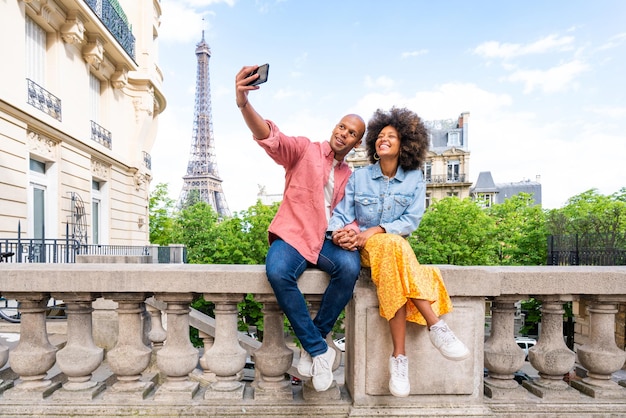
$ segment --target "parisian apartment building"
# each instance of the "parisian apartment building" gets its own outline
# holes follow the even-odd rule
[[[149,242],[148,209],[151,168],[150,152],[155,140],[159,114],[165,109],[166,103],[162,88],[163,77],[157,61],[158,37],[161,12],[160,0],[0,0],[0,55],[3,64],[0,80],[0,238],[18,238],[53,239],[71,237],[83,244],[144,245]]]

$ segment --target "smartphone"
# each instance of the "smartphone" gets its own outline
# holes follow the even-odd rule
[[[257,79],[247,85],[255,86],[266,82],[268,78],[269,66],[269,64],[265,64],[260,66],[259,66],[257,70],[253,71],[248,77],[258,73],[260,75]]]

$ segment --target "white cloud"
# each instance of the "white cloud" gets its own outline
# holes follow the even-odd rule
[[[163,42],[180,43],[184,43],[197,41],[203,30],[207,30],[210,26],[203,17],[206,13],[197,11],[195,7],[189,7],[186,2],[178,1],[164,1],[161,6],[163,10],[159,32],[159,37]]]
[[[421,50],[407,52],[403,52],[401,55],[403,59],[411,57],[414,57],[427,54],[429,51],[426,49],[419,49]]]
[[[601,50],[611,49],[619,46],[626,42],[626,33],[621,33],[611,37],[608,41],[599,48]]]
[[[555,51],[571,50],[574,36],[566,36],[560,37],[556,35],[548,35],[548,36],[532,43],[527,44],[507,43],[501,43],[497,41],[489,41],[481,44],[473,50],[474,53],[488,58],[501,58],[505,59],[520,56],[532,54],[540,54]]]
[[[522,82],[524,85],[524,93],[528,94],[532,92],[536,89],[541,89],[543,92],[550,93],[569,90],[577,87],[572,81],[578,76],[589,69],[589,65],[579,60],[575,60],[546,70],[518,70],[503,79],[513,82]]]
[[[616,119],[626,118],[626,107],[612,107],[607,106],[603,107],[594,107],[586,108],[585,110],[589,111],[596,114],[609,116],[610,117]]]
[[[393,88],[395,84],[394,80],[389,77],[385,76],[381,76],[375,79],[370,76],[366,76],[364,82],[367,87],[372,88],[379,88],[388,89]]]

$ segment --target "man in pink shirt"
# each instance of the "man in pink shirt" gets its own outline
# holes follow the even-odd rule
[[[361,140],[365,131],[365,123],[361,117],[353,114],[344,116],[335,127],[329,141],[313,142],[302,136],[288,136],[282,133],[274,123],[261,117],[248,101],[248,93],[260,87],[248,85],[259,76],[250,74],[259,66],[245,66],[236,75],[236,102],[255,140],[275,162],[283,166],[286,173],[283,200],[278,211],[269,228],[270,247],[266,259],[266,272],[278,302],[288,319],[303,347],[298,368],[299,373],[312,379],[314,388],[318,391],[326,391],[333,383],[332,367],[335,359],[335,350],[329,348],[325,340],[341,312],[351,298],[360,269],[360,257],[358,251],[346,251],[324,237],[331,211],[343,197],[345,186],[352,171],[343,159]],[[297,287],[297,279],[311,265],[330,274],[330,282],[323,296],[319,310],[315,318],[311,319],[305,298]],[[354,243],[355,231],[344,231],[341,244]]]

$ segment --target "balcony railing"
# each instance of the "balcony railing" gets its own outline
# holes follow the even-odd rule
[[[91,123],[91,140],[99,143],[112,150],[112,136],[111,132],[101,126],[92,120]]]
[[[461,175],[449,177],[445,175],[436,175],[426,176],[426,182],[429,183],[434,184],[457,183],[462,183],[466,182],[465,178],[465,174],[459,174]]]
[[[264,266],[222,265],[88,264],[1,264],[0,287],[2,297],[19,301],[21,313],[20,343],[0,346],[0,416],[62,416],[344,416],[488,416],[496,417],[626,416],[626,389],[617,378],[626,358],[626,352],[615,345],[617,304],[626,302],[626,267],[440,267],[456,310],[444,317],[459,338],[469,346],[472,356],[458,363],[444,359],[430,343],[425,327],[408,324],[407,337],[411,392],[405,399],[389,395],[387,361],[392,348],[387,321],[379,316],[376,290],[364,268],[346,312],[344,375],[325,392],[317,393],[308,381],[301,386],[292,386],[286,374],[296,375],[297,350],[285,344],[283,317],[265,275]],[[521,385],[514,380],[514,373],[525,364],[525,353],[514,341],[515,304],[532,296],[542,302],[542,321],[536,345],[529,350],[528,360],[538,374]],[[237,305],[248,292],[254,294],[264,313],[263,343],[250,344],[238,334]],[[571,300],[588,305],[587,338],[575,344],[575,353],[566,346],[563,337],[563,303]],[[64,301],[67,308],[67,340],[53,347],[46,326],[46,304],[49,297]],[[308,269],[297,283],[315,312],[329,280],[325,273]],[[215,320],[204,322],[188,307],[198,293],[215,304]],[[254,359],[256,372],[252,383],[239,380],[248,358]],[[189,325],[197,327],[204,345],[202,352],[190,344]],[[492,300],[491,335],[485,336],[485,299]],[[582,375],[564,379],[573,370],[580,371]],[[113,305],[113,311],[106,312],[105,304]],[[106,304],[92,302],[99,296]],[[105,352],[101,340],[110,345]],[[166,312],[167,326],[161,318]]]
[[[135,57],[135,38],[132,33],[132,29],[128,22],[126,17],[119,3],[115,0],[84,0],[87,4],[100,19],[105,26],[122,47],[134,61]]]
[[[27,103],[35,107],[43,112],[60,121],[62,121],[61,106],[61,100],[33,81],[27,78]]]
[[[152,245],[139,246],[127,245],[105,245],[95,244],[85,245],[74,239],[30,239],[17,238],[13,239],[0,239],[0,253],[12,255],[3,258],[2,263],[76,263],[82,257],[89,257],[93,260],[97,260],[100,256],[104,257],[113,256],[127,256],[131,257],[146,256],[155,263],[186,262],[187,248],[181,245],[160,246]]]

